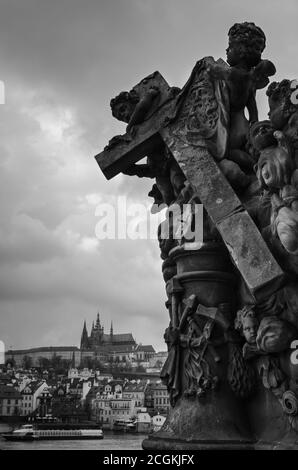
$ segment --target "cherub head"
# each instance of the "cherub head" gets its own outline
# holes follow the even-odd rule
[[[278,130],[282,130],[287,123],[292,114],[298,111],[298,105],[294,103],[291,99],[293,92],[292,81],[285,79],[280,82],[272,82],[268,88],[266,93],[269,99],[269,106],[270,110],[268,115],[272,124],[274,128]]]
[[[296,255],[298,254],[298,215],[297,210],[288,206],[280,199],[278,195],[274,194],[271,200],[272,207],[271,222],[272,230],[273,234],[277,235],[281,243],[287,252]],[[284,188],[289,190],[289,197],[287,198],[287,194],[284,190],[285,199],[290,199],[291,197],[291,186]],[[296,195],[292,193],[292,196],[297,197],[297,192]]]
[[[247,22],[242,23],[237,23],[232,26],[228,32],[229,40],[229,45],[227,51],[227,61],[230,66],[241,65],[245,65],[250,68],[255,67],[260,62],[262,53],[265,47],[266,41],[266,37],[262,30],[253,23]]]
[[[263,121],[255,122],[250,129],[250,141],[254,149],[260,151],[268,147],[276,145],[276,141],[274,137],[274,130],[272,124],[268,119]]]
[[[133,90],[129,92],[125,91],[122,92],[110,101],[110,106],[112,111],[112,115],[117,119],[124,122],[128,123],[134,111],[136,106],[139,101],[139,97],[137,93]]]
[[[280,189],[291,182],[291,177],[294,169],[289,147],[288,147],[286,139],[281,131],[274,131],[271,136],[271,131],[269,125],[267,128],[268,136],[266,136],[266,129],[262,130],[262,123],[256,123],[259,125],[255,125],[255,136],[254,141],[261,151],[258,161],[254,168],[261,187],[267,190],[273,190]],[[274,140],[272,146],[272,135]],[[270,144],[267,147],[266,144]]]
[[[237,316],[235,320],[235,329],[240,331],[245,338],[247,343],[252,344],[256,343],[257,334],[259,323],[255,315],[254,306],[246,306],[237,312]]]

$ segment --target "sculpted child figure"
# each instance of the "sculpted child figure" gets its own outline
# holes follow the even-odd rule
[[[259,154],[258,162],[255,166],[255,170],[261,187],[271,195],[271,228],[273,235],[277,236],[281,243],[288,253],[298,255],[298,200],[297,171],[295,168],[295,162],[287,139],[282,131],[274,131],[271,121],[261,121],[253,125],[251,129],[251,141],[254,148]]]
[[[242,186],[245,186],[245,179],[242,172],[251,172],[255,162],[251,156],[247,153],[247,147],[250,125],[258,120],[258,113],[256,101],[256,90],[263,88],[269,83],[268,77],[275,74],[275,67],[272,62],[260,58],[265,47],[266,39],[262,30],[253,23],[244,22],[234,25],[229,31],[229,45],[227,49],[227,61],[230,67],[219,64],[215,64],[211,66],[209,72],[212,77],[217,79],[221,79],[226,82],[229,94],[230,106],[230,122],[228,150],[226,159],[220,162],[220,166],[229,179],[229,172],[231,173],[232,181],[237,177],[237,171],[239,180],[243,181]],[[245,116],[245,107],[248,112],[248,120]],[[229,161],[234,162],[234,166]]]
[[[256,102],[256,90],[263,88],[269,83],[268,77],[275,74],[275,67],[271,61],[261,59],[262,52],[265,48],[266,39],[262,30],[253,23],[244,22],[246,23],[235,24],[229,31],[229,45],[227,49],[227,61],[230,67],[225,67],[216,63],[209,72],[216,78],[225,79],[229,91],[231,115],[230,132],[230,149],[244,149],[248,136],[249,124],[258,121],[258,112]],[[247,120],[244,114],[245,107],[248,111],[249,119]]]
[[[273,127],[270,121],[261,121],[252,125],[250,133],[251,142],[254,149],[259,155],[258,161],[254,168],[261,187],[271,193],[280,191],[287,185],[291,184],[291,179],[294,168],[294,164],[288,144],[284,134],[280,131],[274,131]]]

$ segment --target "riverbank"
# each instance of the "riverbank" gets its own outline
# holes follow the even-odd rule
[[[17,442],[4,441],[6,440],[0,436],[0,450],[142,450],[142,442],[147,436],[147,434],[140,434],[114,433],[111,431],[105,431],[104,435],[104,439],[100,440],[95,439],[93,440],[82,440],[50,441]],[[1,430],[1,424],[0,427],[0,432],[8,432]]]

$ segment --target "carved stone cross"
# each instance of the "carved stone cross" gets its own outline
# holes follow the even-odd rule
[[[194,69],[190,78],[178,97],[167,99],[165,91],[171,89],[161,75],[157,73],[153,74],[157,83],[163,91],[159,104],[151,115],[137,126],[137,131],[133,138],[127,135],[95,157],[99,166],[108,180],[143,158],[149,153],[153,151],[155,146],[162,142],[166,143],[183,172],[186,178],[198,195],[207,212],[220,234],[228,250],[235,265],[238,269],[251,293],[256,300],[261,300],[277,290],[282,283],[284,274],[269,249],[255,224],[226,178],[216,163],[217,156],[216,152],[222,150],[212,150],[212,146],[205,146],[200,142],[201,136],[199,127],[196,129],[196,101],[211,86],[198,64]],[[219,140],[227,138],[222,131]],[[215,131],[220,133],[220,128]]]

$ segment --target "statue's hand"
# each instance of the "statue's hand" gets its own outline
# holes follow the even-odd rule
[[[122,171],[123,174],[131,176],[135,176],[136,174],[136,169],[134,164],[133,164],[129,166],[123,170]]]
[[[125,135],[117,135],[110,139],[110,140],[108,144],[104,149],[105,150],[109,150],[118,145],[118,144],[122,142],[125,143],[130,141],[131,140],[129,136]]]

